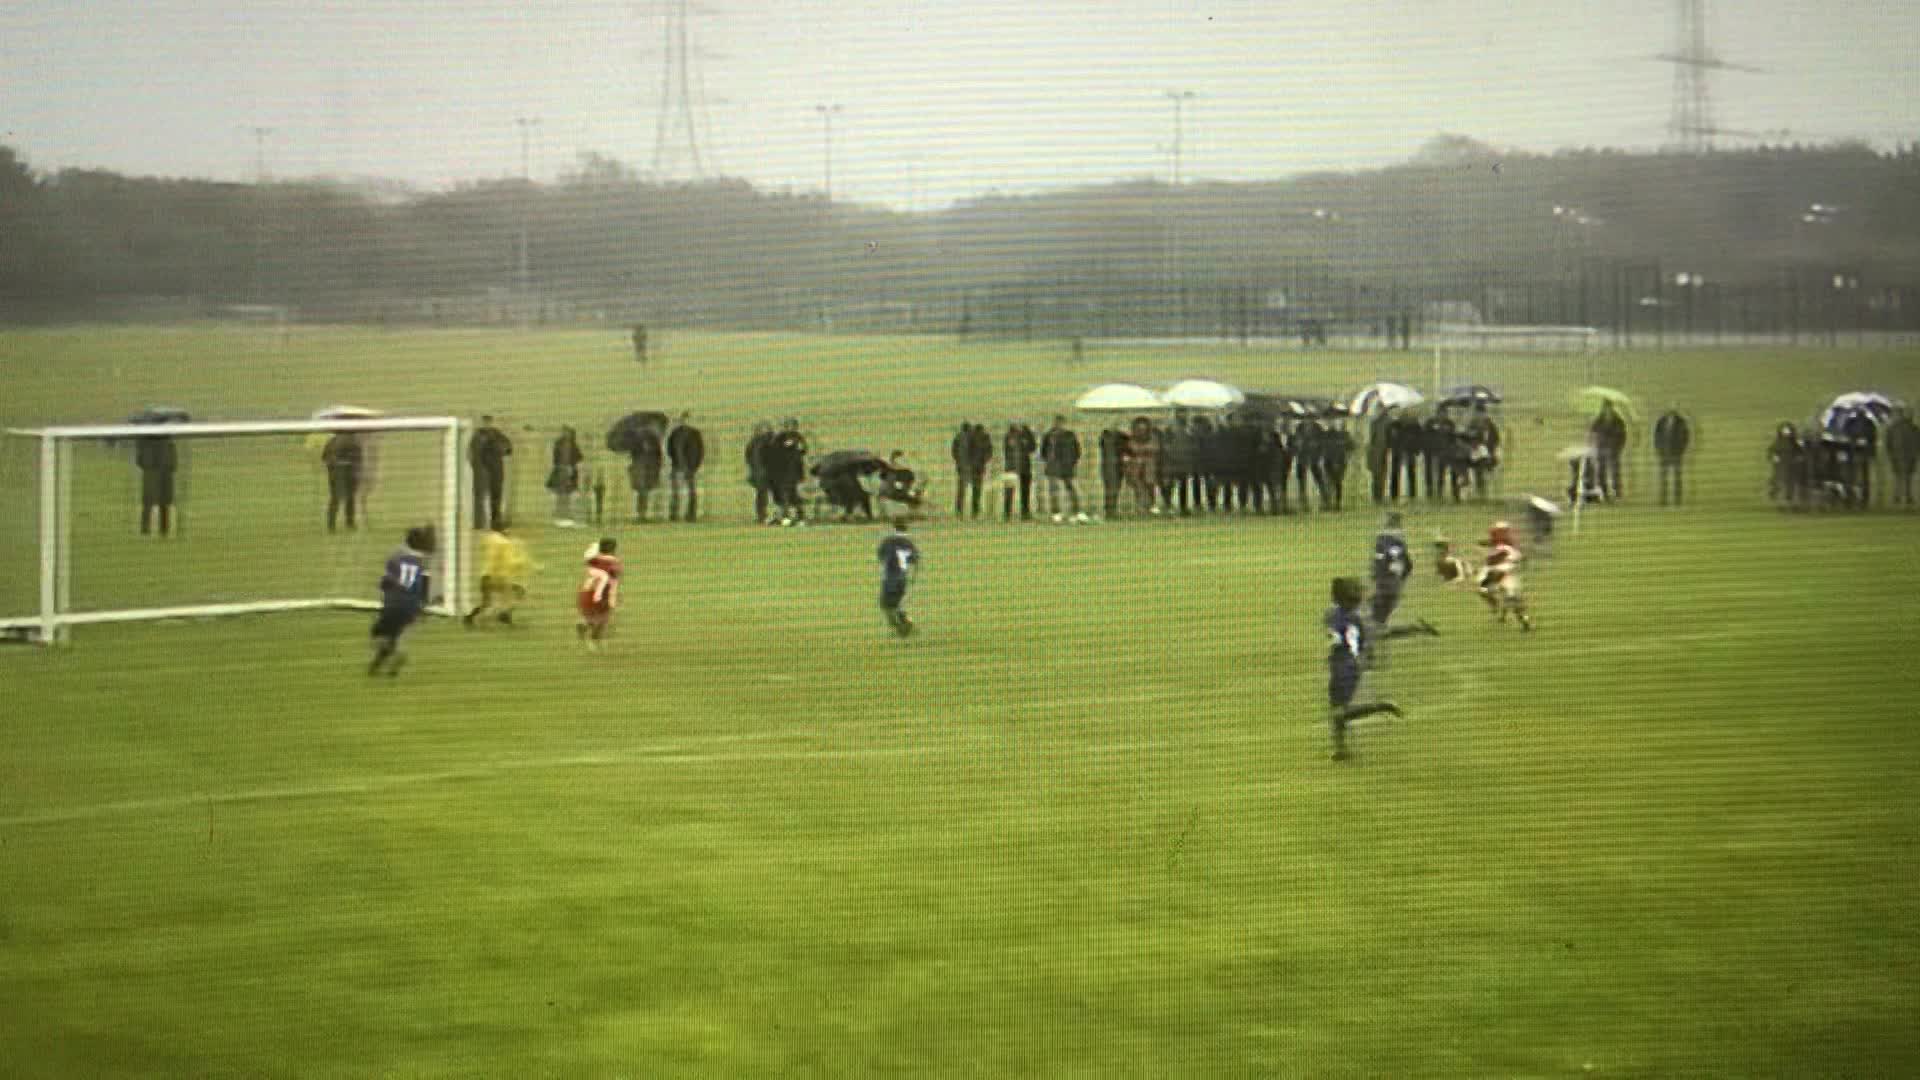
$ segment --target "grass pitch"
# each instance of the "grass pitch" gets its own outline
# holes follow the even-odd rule
[[[320,614],[78,630],[72,650],[0,650],[0,1072],[12,1075],[613,1076],[814,1074],[1456,1076],[1907,1075],[1920,1065],[1920,895],[1912,887],[1920,761],[1910,660],[1920,649],[1920,515],[1780,515],[1761,503],[1766,432],[1845,389],[1876,387],[1920,399],[1911,353],[1712,353],[1601,357],[1599,381],[1693,410],[1702,427],[1689,507],[1653,507],[1648,470],[1529,579],[1542,631],[1525,638],[1422,574],[1406,605],[1446,633],[1400,645],[1372,683],[1411,718],[1361,733],[1356,767],[1328,763],[1322,719],[1326,579],[1362,570],[1376,514],[1054,527],[932,521],[916,530],[928,564],[909,601],[922,635],[890,640],[874,606],[873,528],[753,529],[739,452],[753,419],[800,416],[820,449],[901,447],[943,486],[953,423],[1047,417],[1089,381],[1210,374],[1256,388],[1338,391],[1381,376],[1425,383],[1426,357],[1099,348],[1076,370],[1059,346],[765,336],[669,336],[654,367],[632,365],[616,335],[298,331],[283,348],[255,331],[204,329],[0,334],[0,421],[12,425],[111,419],[156,401],[215,417],[292,416],[338,400],[408,411],[502,414],[521,441],[515,496],[542,571],[515,633],[425,625],[400,680],[364,679],[364,616]],[[163,544],[130,536],[137,485],[123,456],[88,457],[77,490],[78,598],[198,598],[290,577],[309,587],[372,581],[396,535],[324,536],[311,456],[289,442],[242,453],[195,447],[185,535]],[[568,606],[585,535],[536,525],[547,428],[565,420],[594,435],[621,411],[692,408],[709,433],[707,523],[620,527],[629,589],[613,655],[589,658],[572,646]],[[1469,360],[1512,399],[1509,493],[1565,486],[1551,452],[1580,433],[1565,404],[1579,360]],[[0,607],[31,605],[32,474],[14,446],[0,475]],[[1480,535],[1487,510],[1418,507],[1409,534]],[[402,482],[375,501],[381,523],[426,516]]]

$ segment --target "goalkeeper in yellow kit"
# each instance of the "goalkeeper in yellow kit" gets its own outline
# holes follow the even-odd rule
[[[477,626],[481,617],[491,611],[500,624],[512,626],[514,609],[526,596],[526,578],[537,566],[531,559],[523,541],[509,535],[507,523],[497,518],[493,527],[482,534],[482,571],[480,581],[481,599],[479,605],[464,617],[464,624],[470,628]]]

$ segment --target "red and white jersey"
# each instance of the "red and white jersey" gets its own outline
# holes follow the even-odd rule
[[[1522,558],[1519,549],[1511,544],[1497,544],[1490,549],[1486,557],[1485,565],[1488,570],[1497,570],[1503,572],[1511,572],[1516,569]]]
[[[587,561],[585,577],[580,588],[582,599],[609,610],[617,606],[617,598],[621,566],[620,560],[616,556],[605,554],[596,554]]]

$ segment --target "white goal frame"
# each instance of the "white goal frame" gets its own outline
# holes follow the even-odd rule
[[[1583,355],[1586,359],[1586,383],[1594,383],[1594,358],[1600,347],[1600,331],[1594,327],[1558,325],[1527,326],[1523,325],[1441,324],[1429,328],[1432,344],[1432,391],[1436,401],[1450,385],[1457,385],[1461,374],[1456,370],[1451,373],[1453,382],[1448,384],[1445,360],[1449,355],[1468,351],[1483,352],[1498,350],[1525,352],[1551,352]],[[1548,347],[1548,342],[1561,343],[1561,347]]]
[[[465,611],[464,553],[467,537],[460,531],[464,473],[461,466],[461,421],[453,416],[367,419],[289,420],[87,425],[8,429],[6,435],[38,441],[38,557],[39,613],[31,616],[0,616],[0,634],[25,634],[45,646],[67,642],[69,628],[76,625],[320,609],[376,610],[379,602],[359,597],[284,598],[242,602],[72,612],[70,590],[72,555],[72,447],[76,442],[109,439],[135,439],[160,435],[178,437],[303,435],[345,432],[427,431],[441,433],[441,503],[438,528],[442,541],[437,555],[442,601],[427,608],[431,614],[450,615]]]

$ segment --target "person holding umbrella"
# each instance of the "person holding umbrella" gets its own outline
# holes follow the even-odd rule
[[[1669,502],[1669,485],[1673,504],[1680,505],[1683,501],[1683,462],[1691,444],[1691,428],[1689,422],[1676,406],[1657,419],[1653,431],[1653,442],[1658,460],[1660,493],[1659,504],[1665,507]]]
[[[664,451],[659,429],[650,424],[641,426],[634,436],[629,448],[628,478],[634,494],[635,522],[645,522],[650,508],[652,492],[658,487]]]
[[[142,536],[152,533],[152,520],[157,516],[159,533],[163,538],[169,534],[175,498],[175,475],[178,463],[177,450],[173,439],[167,435],[139,436],[135,450],[135,462],[141,473],[142,484],[140,530]]]
[[[1590,424],[1589,436],[1596,453],[1599,486],[1606,500],[1616,501],[1623,497],[1621,479],[1622,461],[1628,438],[1627,424],[1612,400],[1602,402],[1599,412]]]
[[[1368,423],[1365,459],[1370,479],[1370,495],[1372,503],[1377,507],[1385,504],[1387,487],[1389,456],[1389,429],[1396,413],[1391,407],[1377,410]],[[1393,325],[1390,317],[1389,326]]]

